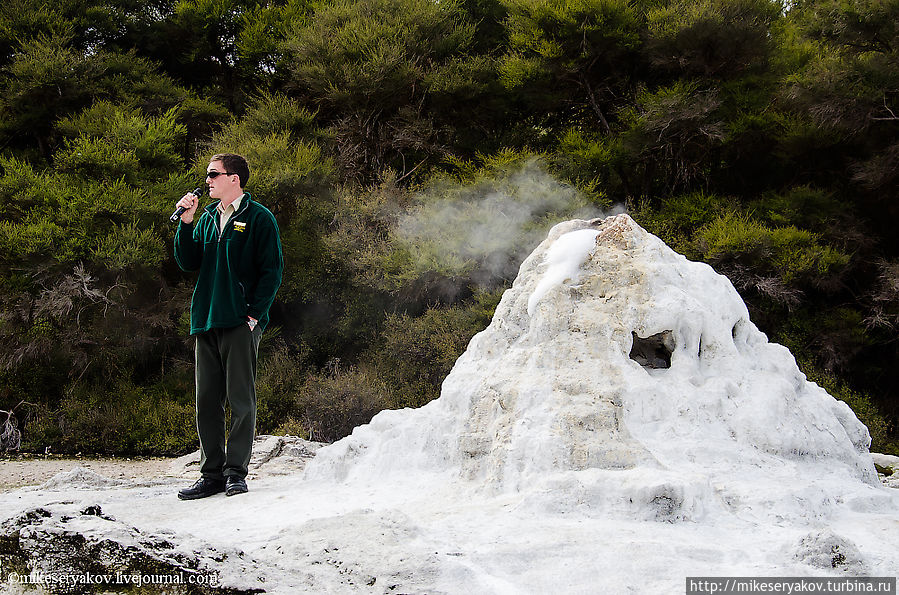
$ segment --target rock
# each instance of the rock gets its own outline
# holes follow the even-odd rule
[[[798,560],[814,568],[826,570],[838,570],[854,576],[864,576],[868,574],[868,570],[862,559],[862,555],[857,546],[851,541],[834,533],[830,530],[823,530],[810,533],[801,539],[795,548],[794,557]]]
[[[92,489],[99,487],[108,487],[126,485],[126,481],[109,478],[94,472],[84,467],[78,466],[70,470],[58,473],[44,483],[40,485],[38,489],[47,490]]]
[[[4,581],[12,574],[27,575],[29,581],[50,593],[85,593],[119,591],[130,588],[142,593],[257,593],[263,590],[240,576],[251,577],[259,575],[251,571],[252,559],[243,560],[243,554],[237,550],[222,551],[207,548],[200,554],[184,551],[162,537],[149,535],[103,514],[99,505],[90,505],[83,509],[73,503],[59,503],[29,510],[0,524],[0,558],[4,563]],[[231,558],[229,565],[238,570],[237,576],[228,576],[229,588],[220,585],[220,561]]]
[[[163,536],[145,533],[104,513],[100,504],[71,501],[58,502],[31,509],[5,521],[0,528],[0,561],[5,569],[12,568],[21,574],[44,578],[44,588],[52,593],[75,593],[92,592],[106,585],[117,585],[116,591],[157,576],[168,583],[139,585],[140,592],[191,593],[261,593],[260,573],[251,571],[254,563],[239,550],[201,546],[196,550],[178,548]],[[248,477],[255,479],[300,473],[305,465],[323,445],[288,436],[257,436]],[[166,485],[174,500],[174,488],[160,480],[134,483],[105,477],[84,467],[58,473],[36,489],[46,493],[77,493],[140,485]],[[198,474],[199,451],[172,461],[168,476],[181,478]],[[221,577],[220,570],[225,559],[233,573]],[[69,582],[61,582],[63,577],[70,577]]]
[[[893,473],[899,473],[899,456],[876,453],[871,453],[871,457],[875,464],[883,468],[889,469]]]
[[[308,441],[295,436],[278,436],[260,435],[255,438],[249,469],[248,478],[253,479],[270,476],[296,474],[302,472],[306,464],[325,443]],[[174,477],[199,477],[199,468],[200,452],[198,450],[173,460],[167,475]]]
[[[899,457],[892,455],[877,453],[871,453],[872,459],[879,473],[879,477],[882,483],[887,487],[899,489]]]

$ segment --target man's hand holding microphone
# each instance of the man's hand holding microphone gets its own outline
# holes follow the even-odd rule
[[[199,205],[199,199],[203,192],[203,188],[199,187],[193,191],[185,194],[177,203],[175,212],[171,215],[170,220],[176,222],[180,218],[183,223],[190,224],[193,222],[194,216]]]

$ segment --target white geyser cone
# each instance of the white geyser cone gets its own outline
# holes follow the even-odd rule
[[[787,348],[770,342],[751,322],[745,305],[729,280],[704,263],[691,262],[637,225],[628,215],[588,221],[576,220],[558,224],[521,266],[517,279],[504,295],[488,328],[476,335],[443,384],[440,398],[417,410],[384,411],[344,440],[321,450],[307,469],[307,478],[355,482],[452,480],[486,495],[518,495],[525,504],[548,512],[578,510],[591,514],[622,514],[631,518],[674,521],[699,519],[713,509],[753,515],[808,517],[827,513],[846,484],[879,484],[868,450],[871,437],[847,406],[804,377]]]

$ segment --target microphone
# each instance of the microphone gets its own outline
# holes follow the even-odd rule
[[[180,217],[187,209],[185,207],[179,206],[170,217],[170,222],[176,222]],[[191,193],[195,195],[198,199],[202,196],[203,192],[203,188],[199,187],[194,190]]]

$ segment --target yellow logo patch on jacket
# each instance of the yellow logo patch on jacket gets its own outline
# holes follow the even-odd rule
[[[234,230],[237,232],[244,232],[246,228],[246,223],[244,222],[235,221],[234,224]]]

